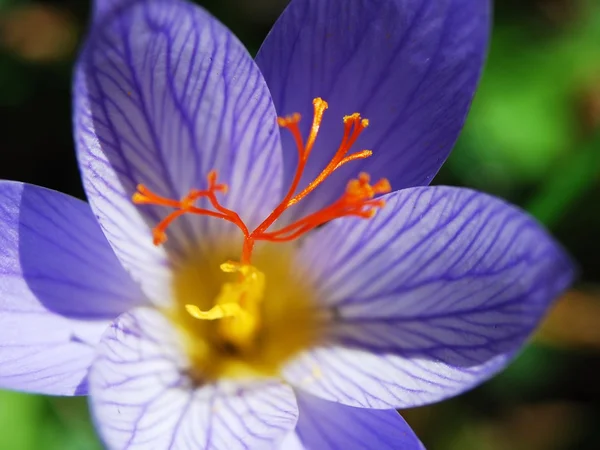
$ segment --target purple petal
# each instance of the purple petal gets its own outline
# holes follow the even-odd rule
[[[348,179],[364,170],[377,178],[388,177],[394,189],[428,184],[449,154],[463,124],[478,80],[485,53],[489,28],[490,5],[488,0],[293,0],[274,26],[259,52],[256,59],[270,88],[279,116],[300,112],[303,118],[300,126],[306,137],[312,120],[312,98],[321,97],[329,103],[316,145],[311,155],[305,181],[312,180],[331,158],[341,142],[343,116],[357,112],[370,120],[370,127],[363,133],[352,150],[371,149],[375,155],[361,163],[352,162],[298,206],[297,213],[328,204],[341,194]],[[297,154],[289,133],[283,132],[285,178],[292,178]]]
[[[372,410],[347,406],[321,399],[301,391],[295,390],[299,411],[299,417],[295,432],[287,437],[281,449],[288,450],[337,450],[341,449],[416,450],[424,450],[423,446],[410,427],[395,410]]]
[[[10,389],[59,395],[84,394],[86,389],[84,380],[93,356],[94,348],[110,321],[126,310],[144,301],[144,296],[125,272],[109,246],[88,205],[81,201],[58,192],[16,182],[0,181],[0,267],[0,387]]]
[[[169,265],[191,252],[201,251],[219,236],[235,232],[241,236],[241,232],[218,219],[187,215],[176,220],[167,231],[169,240],[166,247],[156,248],[150,230],[171,212],[171,208],[133,205],[131,198],[140,182],[159,195],[178,200],[193,188],[207,189],[207,173],[216,168],[220,181],[229,184],[229,194],[221,195],[224,205],[239,212],[249,226],[266,216],[279,200],[281,163],[279,131],[276,124],[276,115],[266,84],[249,54],[238,40],[221,24],[202,9],[184,1],[151,0],[134,3],[96,23],[82,53],[76,72],[74,123],[79,159],[85,187],[92,207],[117,255],[147,293],[156,301],[168,299]]]
[[[495,198],[465,189],[445,187],[425,187],[408,189],[388,195],[386,207],[368,222],[354,219],[335,221],[308,239],[303,248],[304,264],[316,274],[319,296],[333,315],[329,345],[306,354],[288,368],[287,376],[290,381],[301,382],[304,389],[319,396],[351,405],[379,408],[408,407],[440,400],[472,387],[501,369],[520,347],[538,323],[550,304],[571,283],[573,271],[569,260],[562,250],[542,228],[523,212]]]
[[[98,20],[106,14],[108,14],[118,8],[138,0],[92,0],[93,7],[94,19]]]
[[[98,356],[90,371],[90,385],[92,410],[101,435],[109,448],[145,449],[149,448],[166,449],[212,449],[267,448],[283,439],[295,426],[297,419],[297,407],[292,389],[276,380],[221,381],[217,383],[197,385],[188,377],[189,369],[186,358],[179,344],[177,332],[164,316],[154,309],[140,308],[119,318],[104,336],[99,347]]]

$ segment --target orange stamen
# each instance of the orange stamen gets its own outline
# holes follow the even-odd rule
[[[309,194],[336,170],[344,164],[345,156],[363,131],[369,124],[368,119],[362,119],[358,113],[343,117],[344,126],[344,134],[340,145],[333,158],[321,173],[301,192],[288,201],[286,208],[287,208],[297,203]],[[372,151],[364,150],[353,155],[348,161],[365,158],[371,155]]]
[[[155,245],[160,245],[167,241],[167,237],[165,232],[169,225],[177,218],[187,213],[210,216],[228,221],[236,225],[247,234],[248,230],[238,214],[222,206],[216,197],[215,192],[227,193],[228,185],[217,183],[217,172],[213,170],[207,176],[208,186],[208,190],[199,190],[193,189],[184,197],[179,201],[165,198],[156,194],[144,185],[140,183],[137,187],[137,192],[133,193],[132,200],[134,204],[146,204],[176,208],[176,210],[165,217],[153,230],[153,241]],[[203,197],[207,198],[213,207],[217,212],[194,206],[195,201]]]
[[[314,112],[310,131],[305,143],[299,128],[301,117],[298,113],[285,117],[278,118],[278,125],[290,132],[297,148],[298,161],[295,173],[287,193],[279,204],[260,225],[250,232],[237,213],[222,206],[215,193],[227,194],[228,186],[217,182],[217,172],[213,170],[207,176],[208,188],[204,190],[193,189],[179,201],[161,197],[140,184],[132,197],[133,203],[170,207],[175,209],[153,229],[154,244],[159,245],[167,241],[166,230],[175,219],[187,213],[210,216],[231,222],[240,228],[244,236],[241,263],[249,265],[255,241],[283,242],[292,240],[332,220],[342,217],[357,217],[367,219],[373,217],[377,210],[384,207],[385,201],[373,197],[392,191],[388,179],[381,179],[371,186],[369,174],[361,173],[358,178],[349,181],[345,191],[340,198],[328,206],[276,231],[267,231],[287,209],[299,202],[325,181],[332,173],[349,162],[366,158],[372,155],[372,151],[366,150],[349,153],[362,132],[368,127],[369,121],[356,113],[343,117],[344,131],[341,143],[329,163],[304,189],[297,193],[309,157],[316,141],[324,114],[328,107],[327,103],[319,97],[313,100]],[[201,198],[206,198],[214,210],[195,207],[195,202]]]
[[[279,117],[277,120],[278,125],[282,128],[287,128],[291,133],[299,153],[298,152],[299,161],[304,157],[303,153],[304,145],[302,136],[298,126],[298,124],[301,119],[301,115],[298,113],[294,113],[293,115],[286,117]]]
[[[376,211],[385,205],[385,201],[381,199],[372,200],[375,195],[387,193],[391,191],[391,187],[387,179],[381,179],[374,185],[370,185],[370,176],[365,173],[361,173],[358,179],[351,180],[348,184],[345,192],[336,202],[294,223],[274,232],[263,234],[261,239],[271,241],[285,241],[292,240],[309,231],[334,219],[347,216],[355,216],[365,218],[372,218]]]
[[[302,140],[298,126],[300,118],[300,114],[295,114],[287,118],[284,126],[290,130],[296,142],[298,153],[298,162],[295,174],[292,182],[285,197],[273,211],[257,228],[253,233],[259,234],[267,230],[283,213],[289,207],[295,192],[297,189],[303,175],[307,161],[317,136],[324,112],[328,107],[328,103],[320,98],[315,98],[313,101],[314,110],[313,119],[309,136],[306,146],[302,145]]]

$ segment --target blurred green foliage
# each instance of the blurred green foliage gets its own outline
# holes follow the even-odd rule
[[[502,191],[523,183],[537,182],[547,176],[559,158],[575,151],[581,137],[582,127],[576,112],[576,101],[585,87],[600,78],[600,3],[591,2],[574,22],[567,22],[561,30],[544,31],[530,24],[500,23],[495,27],[487,66],[459,147],[450,162],[454,170],[471,183],[486,188],[492,182],[503,183],[498,188]]]
[[[0,449],[21,450],[37,449],[52,450],[98,450],[102,448],[95,435],[88,417],[86,402],[84,398],[74,399],[59,398],[51,399],[28,394],[0,391]]]
[[[600,126],[600,2],[595,0],[496,0],[497,11],[489,61],[464,132],[455,151],[435,182],[469,186],[500,195],[527,209],[556,233],[581,266],[582,284],[591,289],[592,302],[600,301],[597,231],[600,227],[598,176],[600,164]],[[600,389],[596,380],[600,366],[599,341],[593,349],[556,348],[543,343],[530,346],[505,373],[481,387],[454,400],[438,405],[406,412],[407,418],[430,449],[519,450],[600,449]],[[0,178],[16,179],[43,185],[79,196],[83,195],[74,159],[70,131],[69,95],[70,73],[76,50],[73,45],[43,46],[48,39],[80,35],[87,22],[89,3],[78,0],[0,0],[0,107],[1,139]],[[92,450],[101,448],[89,419],[85,399],[51,398],[0,391],[0,450]],[[285,2],[276,0],[249,2],[242,0],[199,0],[237,33],[254,53]],[[12,14],[25,7],[27,14]]]

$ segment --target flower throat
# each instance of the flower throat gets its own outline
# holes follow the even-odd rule
[[[207,311],[203,311],[196,305],[186,303],[185,308],[192,317],[203,320],[232,319],[220,323],[220,333],[228,343],[240,348],[248,347],[261,327],[260,310],[265,284],[265,275],[251,265],[253,250],[257,240],[278,243],[291,241],[332,220],[342,217],[354,216],[367,219],[372,217],[385,203],[383,199],[375,199],[376,195],[390,192],[391,188],[387,179],[381,179],[371,186],[369,174],[364,173],[349,181],[345,191],[336,201],[322,209],[277,230],[270,229],[286,210],[299,202],[311,193],[339,168],[352,161],[366,158],[372,155],[372,151],[366,150],[350,153],[351,149],[369,122],[356,113],[343,117],[344,131],[341,143],[329,163],[305,188],[297,192],[320,128],[324,113],[328,106],[327,102],[320,98],[315,98],[313,119],[308,138],[304,141],[298,125],[302,117],[298,113],[278,118],[278,125],[290,132],[297,148],[298,160],[294,176],[287,193],[275,209],[254,230],[250,230],[235,211],[226,208],[218,201],[217,194],[226,194],[229,186],[218,182],[218,174],[214,169],[207,174],[207,188],[202,190],[193,189],[180,200],[169,199],[156,194],[140,183],[132,199],[135,204],[159,205],[175,209],[153,228],[153,240],[155,245],[160,245],[167,241],[167,229],[174,220],[186,214],[204,215],[233,223],[240,229],[244,237],[240,261],[221,263],[221,270],[227,273],[237,273],[237,281],[223,285],[213,307]],[[198,208],[194,203],[200,198],[206,198],[213,209]]]

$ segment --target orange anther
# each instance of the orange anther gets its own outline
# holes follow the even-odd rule
[[[378,181],[374,186],[373,184],[373,188],[376,194],[386,194],[390,192],[392,190],[390,182],[385,178],[383,178]]]
[[[352,113],[354,114],[344,116],[343,118],[343,122],[344,124],[348,124],[350,122],[355,122],[360,119],[360,114],[358,113]]]
[[[374,185],[370,185],[370,176],[366,173],[360,173],[358,178],[349,181],[346,189],[347,201],[353,203],[372,199],[377,194],[381,194],[390,192],[391,188],[388,180],[384,178],[380,180]]]
[[[143,204],[150,203],[147,197],[146,197],[142,194],[138,192],[137,192],[133,194],[132,199],[133,203],[138,204]]]
[[[290,132],[298,150],[298,155],[299,161],[304,160],[304,145],[303,140],[298,124],[300,120],[301,116],[298,112],[292,115],[285,117],[278,117],[277,122],[280,127],[287,128]]]
[[[132,196],[132,201],[137,204],[151,204],[155,205],[177,207],[179,202],[159,196],[151,191],[143,184],[138,184],[137,187],[138,192],[134,193]]]
[[[301,115],[299,113],[295,113],[289,116],[281,117],[277,117],[277,122],[280,127],[287,127],[293,124],[295,124],[299,123],[301,119]]]
[[[376,213],[376,210],[374,209],[370,209],[363,212],[365,213],[361,216],[364,218],[369,219],[374,217]]]
[[[305,161],[307,159],[311,152],[317,137],[325,110],[329,109],[328,108],[328,103],[322,99],[318,97],[313,100],[314,111],[313,120],[308,138],[303,153]]]
[[[182,209],[174,212],[170,214],[164,219],[152,230],[153,238],[153,242],[155,246],[161,245],[167,241],[167,236],[165,231],[170,224],[178,217],[186,213],[186,211]]]
[[[165,232],[162,230],[155,228],[152,230],[153,236],[153,244],[156,246],[163,244],[167,241],[167,237]]]
[[[313,99],[313,104],[315,108],[315,110],[323,110],[323,111],[328,108],[328,104],[326,101],[319,97]]]

